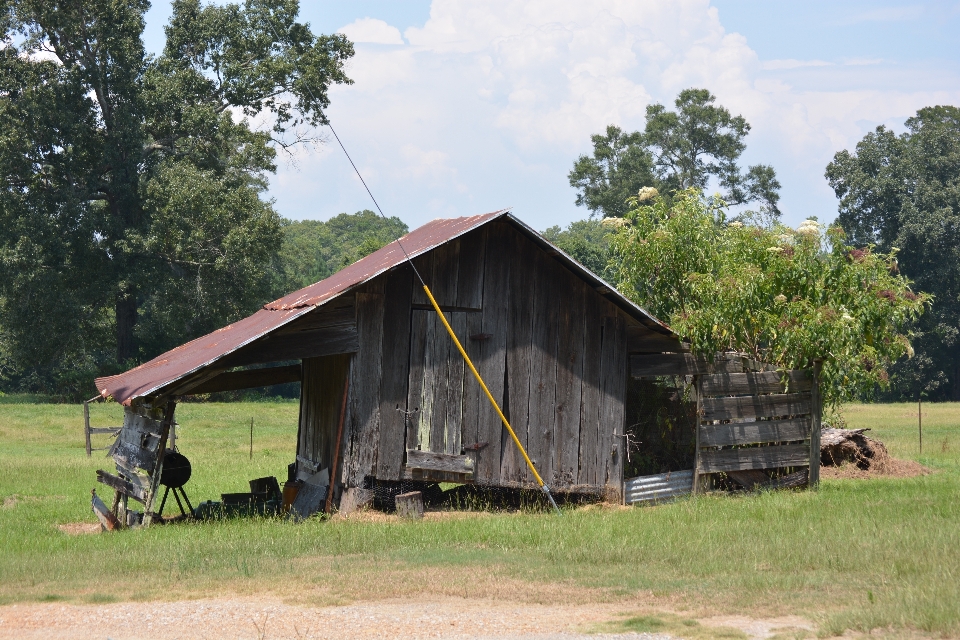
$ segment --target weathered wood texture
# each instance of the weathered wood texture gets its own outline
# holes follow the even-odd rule
[[[345,431],[349,436],[345,443],[347,453],[344,457],[344,469],[340,475],[348,487],[361,487],[366,477],[374,475],[377,461],[377,447],[379,442],[380,412],[380,391],[384,313],[383,278],[365,284],[365,291],[357,293],[357,327],[359,342],[359,349],[353,360],[350,373],[349,410]]]
[[[701,453],[700,472],[705,473],[721,472],[730,470],[769,469],[796,466],[806,466],[809,462],[809,444],[797,444],[793,445],[767,446],[717,450],[706,450]]]
[[[820,387],[820,381],[823,361],[815,360],[812,372],[813,384],[811,394],[812,411],[811,416],[811,431],[809,477],[809,486],[815,490],[819,488],[821,455],[820,448],[822,401]]]
[[[811,443],[815,420],[814,415],[819,409],[819,399],[816,393],[816,376],[813,370],[771,371],[762,363],[746,361],[749,371],[738,373],[725,372],[700,375],[697,379],[699,426],[697,430],[696,471],[697,477],[709,478],[709,474],[723,472],[745,488],[779,488],[801,486],[814,476],[807,468],[774,480],[760,471],[809,466],[811,459]]]
[[[458,473],[472,473],[474,468],[474,462],[472,458],[466,455],[456,455],[411,449],[406,452],[407,456],[406,466],[411,469],[420,469]]]
[[[810,370],[797,370],[786,372],[756,372],[707,374],[700,377],[701,387],[706,396],[719,395],[742,395],[775,394],[807,392],[812,389],[813,380]]]
[[[299,435],[297,454],[302,466],[314,473],[322,469],[331,469],[342,405],[342,397],[350,367],[350,355],[334,355],[324,357],[304,359],[302,364],[303,372],[303,379],[301,387]]]
[[[380,391],[380,428],[377,461],[377,477],[384,480],[399,480],[403,461],[405,438],[405,426],[404,413],[407,403],[408,373],[411,332],[410,324],[411,318],[410,304],[414,275],[409,265],[403,264],[382,277],[385,279],[384,318]]]
[[[659,354],[666,352],[680,352],[688,350],[678,339],[649,329],[639,324],[627,328],[626,334],[627,344],[627,351],[632,354],[640,354],[644,353]]]
[[[398,517],[410,519],[419,519],[423,518],[424,512],[424,505],[421,491],[416,491],[399,494],[395,496],[395,506]]]
[[[627,362],[625,344],[625,322],[621,315],[605,317],[603,323],[603,343],[601,359],[601,428],[598,451],[598,484],[604,484],[619,491],[623,479],[622,474],[623,438],[615,437],[615,433],[623,433],[625,410],[625,385],[627,374]]]
[[[793,394],[778,394],[713,398],[703,398],[703,420],[709,420],[749,419],[810,414],[812,405],[810,393],[797,393]]]
[[[301,377],[301,369],[300,364],[230,372],[224,372],[189,390],[189,394],[202,394],[259,387],[284,383],[300,381]]]
[[[719,353],[712,362],[702,356],[697,356],[687,353],[665,353],[663,354],[636,355],[630,356],[630,374],[635,377],[645,377],[674,375],[678,376],[710,374],[717,373],[738,373],[743,371],[742,360],[738,357],[729,357]]]
[[[791,419],[763,421],[711,424],[701,425],[699,446],[721,446],[779,442],[800,441],[808,439],[811,433],[810,420],[807,416]]]

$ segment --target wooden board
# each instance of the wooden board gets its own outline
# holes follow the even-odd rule
[[[340,326],[356,326],[355,294],[351,293],[336,298],[287,324],[276,331],[274,335],[288,335]]]
[[[537,274],[533,303],[533,317],[532,348],[530,352],[530,382],[528,436],[528,453],[542,479],[549,485],[553,485],[556,443],[556,405],[557,353],[559,332],[560,280],[560,265],[542,251],[536,251],[533,255]]]
[[[701,452],[700,461],[700,473],[710,473],[737,470],[762,469],[769,469],[794,466],[806,466],[809,461],[809,445],[792,445],[768,446],[721,450],[705,450]]]
[[[406,428],[405,449],[420,449],[420,428],[423,399],[426,352],[428,342],[429,316],[425,311],[415,310],[410,313],[410,341],[408,387],[406,410],[404,417]]]
[[[97,481],[141,503],[146,501],[145,491],[140,487],[126,480],[102,470],[97,470]]]
[[[515,433],[524,447],[528,447],[528,432],[530,400],[531,365],[533,357],[533,306],[531,297],[536,289],[537,274],[534,257],[541,249],[515,232],[506,238],[506,256],[511,262],[511,283],[506,293],[510,301],[507,334],[505,412]],[[521,454],[508,434],[504,433],[501,439],[501,481],[527,482],[533,480]]]
[[[455,455],[411,449],[407,451],[406,467],[413,469],[420,469],[458,473],[473,473],[474,463],[470,456],[464,455]]]
[[[384,480],[399,480],[405,447],[405,422],[403,413],[406,409],[409,376],[411,303],[414,276],[409,265],[404,264],[385,275],[385,304],[382,352],[382,375],[380,385],[380,438],[377,461],[377,478]]]
[[[595,304],[596,294],[583,283],[584,346],[583,351],[584,362],[581,386],[580,439],[578,485],[598,486],[602,484],[601,474],[598,468],[598,451],[601,425],[600,415],[601,405],[601,368],[603,323],[601,305]]]
[[[811,393],[811,436],[809,460],[809,486],[815,490],[819,487],[820,473],[821,414],[822,410],[822,401],[820,385],[822,366],[822,361],[816,360],[813,367],[813,387]]]
[[[461,236],[457,241],[460,246],[456,306],[462,309],[481,309],[484,285],[485,262],[487,227],[482,227]]]
[[[225,368],[295,359],[356,352],[359,348],[359,338],[356,325],[339,325],[330,327],[284,335],[268,335],[225,357],[218,364]]]
[[[743,371],[742,361],[738,358],[725,359],[721,354],[712,362],[705,358],[686,353],[664,353],[666,354],[635,355],[630,357],[630,374],[634,377],[646,377],[670,375],[698,375],[714,373],[737,373]]]
[[[189,394],[202,394],[233,390],[246,389],[298,381],[301,379],[301,365],[290,365],[288,366],[273,367],[231,372],[224,372],[209,380],[189,390]]]
[[[376,467],[380,420],[380,389],[382,354],[382,340],[384,320],[384,297],[382,293],[365,292],[357,294],[357,327],[360,347],[352,364],[349,394],[349,452],[344,461],[347,473],[343,475],[348,486],[361,487],[365,477],[373,474]],[[368,285],[368,291],[373,288]]]
[[[507,239],[514,231],[507,223],[497,222],[484,227],[487,231],[486,256],[484,262],[484,281],[480,333],[491,337],[477,342],[481,352],[475,363],[488,388],[498,405],[503,409],[506,365],[507,335],[509,328],[509,312],[511,280],[510,261],[506,253],[508,245]],[[482,393],[479,397],[477,434],[473,444],[465,438],[464,445],[487,443],[477,454],[476,482],[483,484],[498,484],[500,480],[502,445],[502,438],[509,438],[495,409]]]
[[[417,267],[438,304],[442,307],[457,307],[457,298],[461,239],[456,239],[439,246],[414,260]],[[414,288],[413,303],[426,306],[431,304],[421,286]]]
[[[560,301],[558,319],[558,353],[557,357],[555,466],[550,489],[558,489],[576,484],[578,480],[581,418],[582,380],[584,368],[585,293],[586,289],[581,280],[563,269],[559,273],[564,293]]]
[[[618,492],[622,486],[623,439],[613,434],[623,434],[625,425],[625,386],[627,374],[627,365],[625,323],[623,316],[619,314],[603,318],[603,339],[601,363],[601,405],[600,434],[598,440],[598,482],[609,487],[616,487]]]
[[[678,338],[664,334],[646,327],[635,321],[631,320],[627,328],[627,349],[629,353],[647,353],[680,352],[685,350]]]
[[[705,396],[721,396],[793,393],[810,391],[812,387],[812,373],[808,370],[796,370],[787,372],[755,372],[704,374],[701,378],[701,387]]]
[[[811,413],[811,393],[795,393],[793,394],[775,394],[771,395],[715,398],[702,398],[702,420],[745,419],[768,417],[793,416]]]
[[[303,361],[303,382],[301,388],[300,415],[297,455],[299,461],[308,461],[313,472],[332,467],[342,405],[343,391],[349,372],[351,355],[335,355],[318,358],[310,358]]]
[[[808,417],[792,419],[708,425],[701,425],[700,430],[700,446],[718,446],[795,441],[805,440],[810,437],[810,421]]]

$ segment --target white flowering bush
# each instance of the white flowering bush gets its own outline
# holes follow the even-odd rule
[[[810,218],[795,230],[780,226],[770,229],[726,222],[724,203],[717,198],[706,199],[694,190],[676,193],[670,206],[661,196],[641,203],[638,199],[613,238],[613,267],[620,291],[671,325],[698,352],[709,354],[732,348],[787,369],[809,367],[814,359],[823,359],[824,398],[834,404],[888,385],[887,367],[912,351],[905,326],[929,306],[931,297],[910,291],[910,282],[898,274],[895,257],[846,246],[844,232],[838,227],[827,228]]]

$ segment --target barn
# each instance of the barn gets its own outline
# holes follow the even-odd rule
[[[783,392],[780,373],[744,373],[743,358],[696,359],[671,330],[505,210],[483,215],[432,221],[355,263],[324,280],[271,302],[249,317],[176,348],[122,374],[96,380],[100,395],[125,405],[124,427],[112,452],[118,471],[98,472],[99,480],[117,491],[117,497],[138,499],[151,512],[178,397],[297,381],[301,387],[297,443],[296,470],[301,475],[327,471],[332,502],[355,501],[374,485],[407,482],[450,482],[512,488],[536,487],[533,477],[433,309],[405,255],[410,257],[545,481],[554,493],[591,494],[621,500],[630,445],[628,413],[643,412],[643,377],[705,374],[762,376],[770,389]],[[803,428],[780,441],[808,447],[805,454],[774,462],[773,466],[797,466],[810,458],[811,419]],[[809,398],[805,406],[771,407],[753,418],[813,415]],[[699,432],[692,428],[686,437],[693,453]],[[749,383],[743,393],[768,393]],[[812,384],[801,383],[801,393],[811,394]]]

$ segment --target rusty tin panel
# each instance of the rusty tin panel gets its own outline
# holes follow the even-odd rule
[[[628,313],[658,331],[673,335],[669,328],[644,310],[636,306],[604,281],[548,242],[538,233],[504,210],[481,215],[432,221],[365,257],[324,280],[289,294],[266,305],[254,315],[180,346],[122,374],[96,379],[97,388],[104,397],[111,396],[125,405],[135,398],[153,394],[185,377],[213,364],[227,355],[336,297],[403,263],[407,257],[414,258],[500,217],[504,217],[543,247],[551,249],[568,267],[599,288],[608,289],[616,303]]]
[[[496,218],[506,214],[507,209],[492,213],[458,218],[433,220],[360,260],[322,281],[294,292],[266,305],[265,309],[278,310],[320,305],[332,298],[353,288],[406,261],[405,250],[411,259],[462,235]]]
[[[186,376],[214,363],[219,359],[267,333],[310,311],[310,307],[283,311],[260,310],[253,315],[175,348],[135,368],[121,374],[96,379],[96,386],[103,397],[111,396],[119,402],[127,405],[132,398],[146,396]]]

